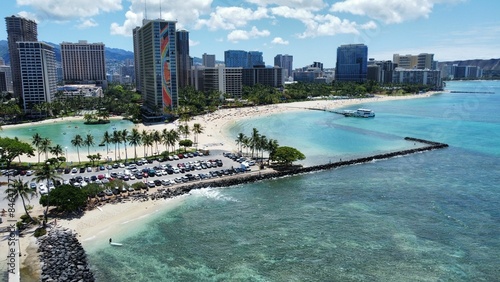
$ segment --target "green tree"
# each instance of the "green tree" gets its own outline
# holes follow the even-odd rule
[[[134,147],[134,159],[137,159],[137,150],[136,152],[137,146],[138,146],[142,144],[141,135],[138,130],[139,129],[133,128],[128,138],[129,142],[129,146],[130,145]]]
[[[188,139],[183,139],[185,140],[180,140],[179,142],[179,146],[182,146],[186,149],[184,149],[185,153],[187,151],[187,147],[191,147],[193,145],[193,141]]]
[[[194,142],[198,147],[198,135],[202,133],[203,133],[203,129],[202,125],[198,123],[194,123],[192,129],[192,130],[194,134]]]
[[[30,157],[35,156],[34,149],[30,144],[20,141],[17,137],[13,139],[6,137],[0,137],[0,162],[5,162],[7,168],[9,168],[13,160],[18,157],[25,155]]]
[[[259,131],[255,128],[253,128],[252,133],[250,139],[251,143],[252,155],[252,159],[254,156],[254,151],[257,149],[260,136]]]
[[[83,142],[86,147],[87,145],[88,149],[88,153],[90,156],[90,147],[94,145],[95,145],[94,138],[91,134],[87,134]]]
[[[124,144],[125,156],[125,160],[127,163],[128,158],[127,147],[127,143],[129,135],[129,133],[127,129],[122,129],[124,130],[120,131],[121,140]]]
[[[78,134],[71,140],[71,144],[77,149],[77,153],[79,162],[79,164],[81,163],[79,153],[79,149],[84,143],[84,141],[80,134]]]
[[[61,145],[57,144],[56,145],[52,147],[51,146],[49,150],[51,154],[52,154],[57,158],[62,155],[63,155],[63,149]]]
[[[109,153],[109,144],[112,143],[112,137],[108,131],[106,131],[105,133],[104,131],[102,142],[100,142],[106,144],[106,153]]]
[[[92,162],[92,166],[96,165],[95,164],[95,161],[99,161],[101,158],[102,157],[100,153],[95,154],[89,155],[86,157]]]
[[[115,145],[115,161],[117,160],[117,156],[116,154],[118,150],[118,154],[120,154],[119,150],[120,150],[119,146],[122,140],[121,135],[119,131],[115,130],[112,135],[112,141]]]
[[[180,138],[179,134],[176,130],[172,129],[168,132],[167,142],[169,145],[173,147],[173,152],[175,152],[175,145],[178,140],[180,140]]]
[[[293,162],[299,160],[303,160],[305,159],[305,155],[296,149],[292,147],[285,146],[281,146],[276,149],[276,150],[272,157],[272,160],[275,161],[280,164],[288,165],[292,165]]]
[[[29,188],[28,182],[24,182],[19,178],[17,179],[10,179],[8,184],[8,188],[4,191],[7,195],[4,199],[8,199],[9,203],[17,202],[18,199],[21,198],[24,210],[26,215],[30,218],[31,222],[35,222],[35,221],[28,212],[26,204],[26,200],[33,198],[35,191]]]
[[[32,137],[32,141],[31,144],[36,148],[38,155],[38,163],[40,163],[40,156],[42,152],[40,149],[40,147],[42,140],[43,139],[39,133],[35,133]]]
[[[235,141],[236,141],[236,145],[238,146],[239,150],[239,152],[242,152],[242,148],[245,137],[246,137],[244,133],[239,133]]]
[[[62,180],[62,179],[57,173],[53,166],[55,164],[50,162],[46,162],[43,166],[36,171],[34,181],[38,183],[43,182],[41,183],[45,183],[47,187],[50,187],[50,182],[54,183],[55,184],[58,180]],[[48,211],[50,200],[50,196],[46,197],[47,204],[46,208],[44,212],[44,217],[43,226],[46,227],[46,223],[48,222]],[[50,195],[50,193],[46,194]]]
[[[159,142],[160,144],[162,140],[161,134],[158,130],[154,130],[152,133],[152,137],[154,144],[155,142],[156,152],[160,151],[159,150],[158,147]]]
[[[84,207],[86,203],[87,199],[87,195],[84,191],[80,189],[76,189],[70,185],[62,185],[50,191],[48,194],[41,197],[40,202],[45,207],[53,206],[57,207],[57,210],[61,212],[72,212],[77,211]]]
[[[45,155],[45,162],[48,158],[48,153],[50,150],[51,140],[48,138],[42,138],[41,142],[40,143],[40,148],[39,146],[40,151],[44,153]]]

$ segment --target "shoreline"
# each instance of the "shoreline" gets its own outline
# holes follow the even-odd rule
[[[96,209],[86,212],[82,217],[70,220],[64,219],[57,220],[57,225],[72,230],[76,233],[86,251],[106,246],[109,238],[116,237],[119,241],[121,237],[115,234],[123,234],[132,226],[146,228],[144,221],[156,214],[176,207],[183,203],[184,195],[165,200],[145,201],[131,201],[124,203],[105,205],[102,210]],[[426,98],[442,92],[435,92],[422,94],[401,96],[378,96],[371,98],[340,100],[317,100],[242,108],[224,109],[205,115],[195,117],[187,123],[191,126],[195,123],[200,123],[205,131],[198,136],[199,149],[203,147],[209,150],[215,149],[229,151],[236,151],[237,147],[232,137],[227,135],[227,129],[231,124],[258,116],[262,117],[286,112],[303,111],[316,107],[322,108],[335,109],[342,107],[351,106],[366,102],[376,102],[422,98]],[[21,251],[24,255],[21,259],[21,268],[25,269],[33,263],[32,257],[38,257],[37,248],[33,248],[32,244],[34,240],[30,240],[31,236],[24,236],[21,240]],[[147,130],[176,129],[177,123],[173,123],[148,125],[140,124],[133,125],[140,131]],[[127,154],[132,157],[135,149],[127,147]],[[142,148],[137,148],[138,154],[143,152]],[[82,118],[75,117],[75,121]],[[40,211],[36,209],[34,213]]]

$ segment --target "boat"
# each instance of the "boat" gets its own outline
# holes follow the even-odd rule
[[[115,246],[124,246],[122,245],[124,244],[120,243],[111,242],[110,245]]]
[[[371,110],[370,109],[360,108],[361,109],[353,110],[345,110],[342,114],[347,117],[359,117],[366,118],[375,117],[375,113]]]

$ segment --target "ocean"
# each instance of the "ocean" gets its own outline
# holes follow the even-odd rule
[[[236,137],[239,131],[249,135],[254,127],[269,138],[277,139],[280,144],[296,147],[307,156],[302,164],[311,165],[408,148],[416,145],[401,139],[408,136],[446,143],[449,148],[336,169],[226,188],[211,188],[194,191],[177,207],[144,220],[142,228],[117,235],[123,247],[112,247],[107,245],[87,251],[98,281],[500,281],[500,117],[500,81],[447,82],[447,90],[495,93],[443,93],[427,98],[362,104],[358,106],[373,109],[377,116],[373,119],[346,118],[329,112],[313,111],[287,113],[238,122],[228,132]]]

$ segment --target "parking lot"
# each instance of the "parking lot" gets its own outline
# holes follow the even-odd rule
[[[115,179],[120,179],[129,185],[131,185],[136,182],[143,182],[150,188],[163,186],[166,187],[177,184],[197,181],[205,179],[226,177],[230,175],[246,173],[249,171],[259,169],[255,165],[255,161],[246,159],[221,151],[213,151],[208,155],[196,154],[171,156],[170,160],[166,159],[146,160],[144,159],[133,162],[112,162],[96,167],[90,167],[78,166],[65,168],[59,175],[63,180],[62,183],[72,185],[77,188],[84,187],[91,183],[102,184],[103,188],[108,183]],[[54,187],[53,183],[46,184],[46,183],[33,183],[34,173],[31,171],[25,175],[9,176],[12,177],[20,177],[41,194],[44,194]],[[7,181],[7,175],[1,175],[2,181]]]

